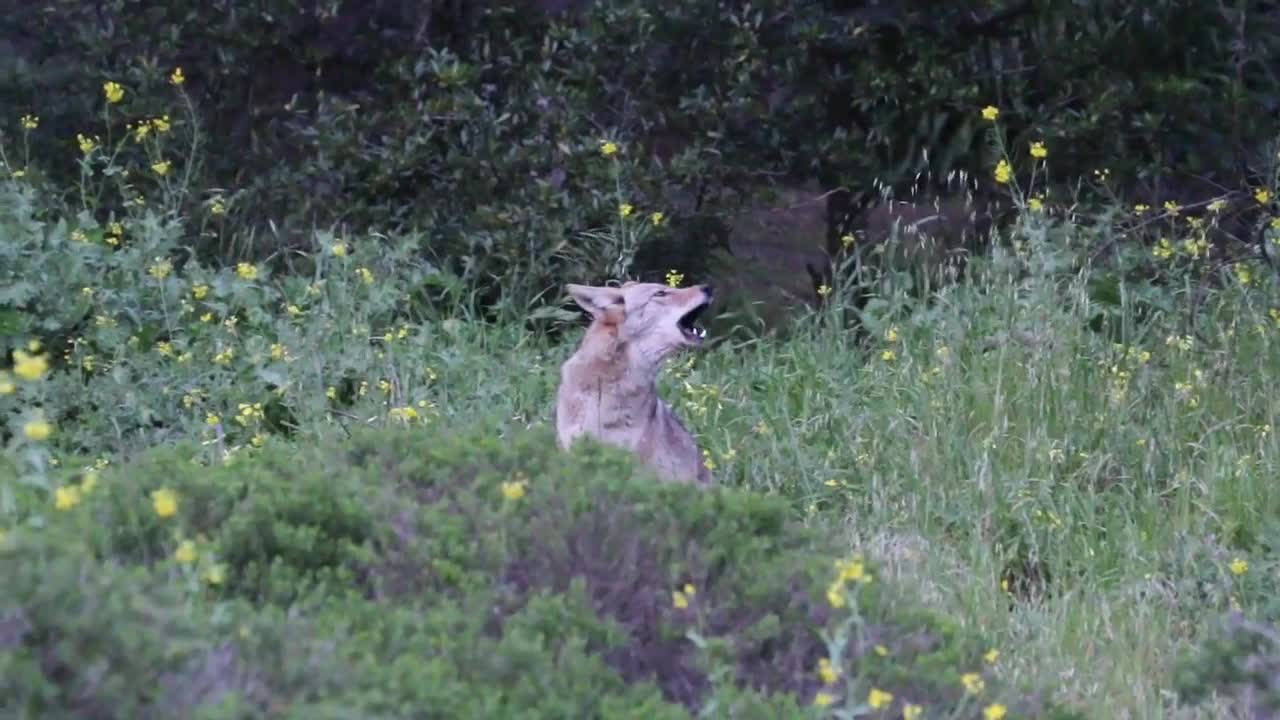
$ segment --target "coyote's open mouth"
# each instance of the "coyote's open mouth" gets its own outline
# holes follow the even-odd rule
[[[706,329],[696,324],[697,320],[710,304],[710,298],[705,298],[700,304],[683,315],[678,321],[678,325],[686,341],[692,344],[700,344],[706,337]]]

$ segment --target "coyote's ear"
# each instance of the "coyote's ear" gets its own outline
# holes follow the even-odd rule
[[[618,288],[567,284],[566,290],[575,302],[595,318],[602,318],[610,308],[621,309],[624,302],[622,293]]]

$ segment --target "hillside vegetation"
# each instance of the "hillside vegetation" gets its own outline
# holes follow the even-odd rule
[[[226,2],[161,8],[64,0],[24,8],[0,39],[23,52],[0,58],[0,129],[0,715],[24,718],[790,717],[877,718],[1269,718],[1280,714],[1280,396],[1272,387],[1280,365],[1280,150],[1267,123],[1270,41],[1241,45],[1275,20],[1258,2],[1227,9],[1149,2],[1145,22],[1104,4],[971,3],[935,17],[905,1],[880,14],[832,3],[806,17],[788,2],[689,3],[663,16],[648,2],[538,4],[565,11],[530,15],[504,3],[423,3],[424,15],[382,4],[231,13]],[[644,278],[681,286],[710,279],[734,291],[714,306],[713,343],[672,360],[659,388],[698,438],[717,488],[662,485],[624,454],[589,444],[562,454],[551,430],[558,369],[583,333],[562,284]],[[1155,35],[1182,26],[1199,63],[1152,62],[1119,80],[1108,64],[1177,53]],[[1061,66],[1068,38],[1100,51],[1096,74]],[[77,34],[57,49],[39,43],[53,7]],[[205,22],[218,64],[184,37]],[[248,69],[308,67],[305,87],[272,86],[297,75]],[[947,39],[948,20],[989,53]],[[830,112],[855,97],[853,117]]]

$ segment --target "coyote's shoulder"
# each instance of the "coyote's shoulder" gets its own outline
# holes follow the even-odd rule
[[[619,288],[569,285],[566,290],[593,318],[577,351],[562,365],[556,410],[557,441],[566,450],[576,438],[586,435],[630,451],[662,477],[673,480],[708,483],[712,480],[694,438],[668,405],[657,395],[656,378],[666,358],[682,349],[702,345],[706,333],[694,324],[699,314],[711,303],[712,291],[706,286],[677,289],[655,284],[628,283]]]

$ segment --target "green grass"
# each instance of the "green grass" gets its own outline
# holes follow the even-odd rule
[[[674,360],[660,388],[699,437],[720,483],[787,499],[796,517],[843,550],[875,557],[894,586],[984,639],[997,651],[993,672],[1014,686],[1051,687],[1052,698],[1103,718],[1221,717],[1222,705],[1181,706],[1173,682],[1178,662],[1207,639],[1213,620],[1234,608],[1271,620],[1267,603],[1278,589],[1275,518],[1280,517],[1280,395],[1272,388],[1280,360],[1280,316],[1273,300],[1276,280],[1258,264],[1248,284],[1185,253],[1156,262],[1158,284],[1082,261],[1107,235],[1085,223],[1028,212],[991,256],[971,263],[968,278],[924,304],[891,291],[867,306],[865,341],[844,322],[843,289],[837,288],[824,311],[796,319],[783,338],[728,342]],[[138,211],[119,248],[102,243],[103,231],[91,218],[50,219],[30,188],[16,181],[0,187],[0,230],[16,240],[1,258],[44,278],[5,300],[11,350],[40,335],[54,371],[0,397],[8,445],[0,471],[0,527],[8,533],[40,532],[68,472],[123,464],[149,448],[193,439],[201,464],[235,463],[267,446],[344,443],[356,428],[409,425],[427,442],[444,430],[484,420],[495,437],[550,424],[559,366],[580,335],[571,324],[560,343],[528,328],[514,307],[500,323],[430,310],[443,297],[463,301],[467,291],[414,256],[413,243],[317,235],[313,246],[255,274],[195,262],[156,271],[158,257],[174,257],[180,219]],[[52,420],[56,432],[46,441],[24,439],[21,427],[36,416]]]

